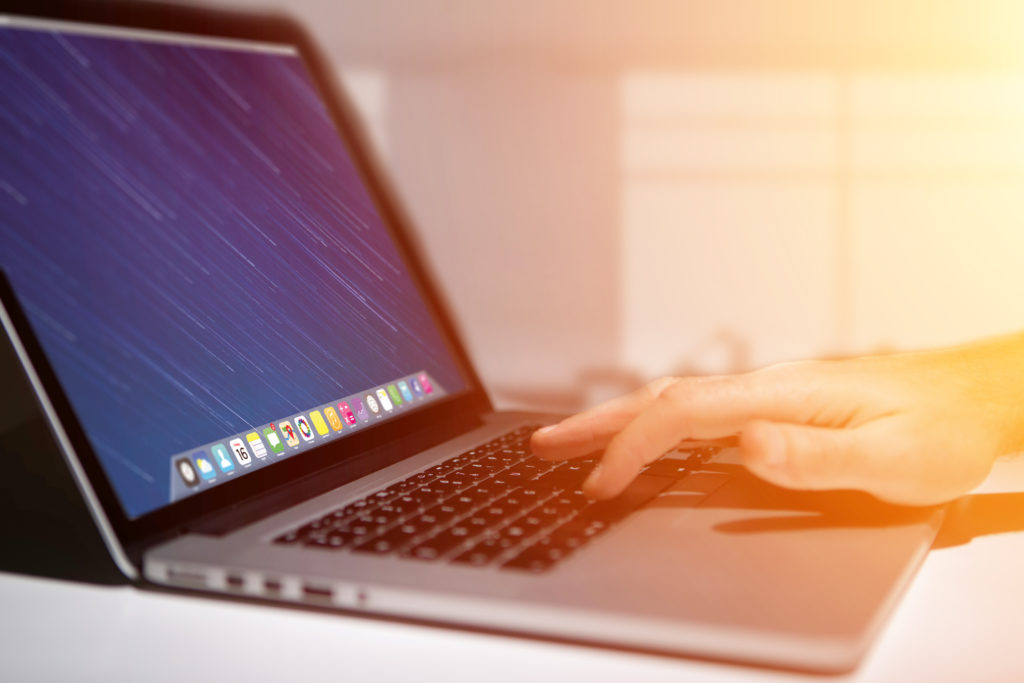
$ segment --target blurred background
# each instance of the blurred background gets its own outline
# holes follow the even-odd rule
[[[441,285],[486,382],[501,405],[531,404],[572,411],[661,374],[736,372],[783,360],[934,346],[1024,328],[1024,28],[1024,3],[1014,0],[376,0],[229,0],[219,5],[281,8],[309,25],[352,95],[414,221],[431,268]]]

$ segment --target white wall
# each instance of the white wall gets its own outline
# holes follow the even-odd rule
[[[881,0],[767,0],[531,1],[382,0],[374,2],[295,0],[287,9],[309,23],[341,70],[355,76],[355,90],[416,222],[430,259],[487,381],[506,402],[542,400],[571,407],[658,373],[738,370],[784,359],[946,343],[1024,327],[1018,293],[1024,292],[1024,19],[1024,4],[1008,0],[885,2]]]

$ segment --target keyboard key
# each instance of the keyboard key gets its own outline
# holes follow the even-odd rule
[[[494,533],[488,533],[481,537],[467,549],[453,558],[453,562],[456,562],[478,566],[486,565],[519,544],[520,539],[513,536],[500,536]]]
[[[468,526],[457,525],[439,533],[412,548],[409,554],[416,559],[429,560],[435,560],[468,541],[475,532]]]
[[[385,554],[402,550],[411,544],[415,539],[427,533],[433,528],[415,524],[401,524],[378,536],[365,540],[353,549],[357,552],[365,552],[381,554]]]
[[[524,550],[501,566],[505,567],[540,572],[548,569],[557,562],[569,554],[562,549],[543,544],[536,544]]]
[[[490,563],[507,549],[500,546],[497,539],[487,539],[465,551],[453,558],[452,562],[463,564],[469,564],[475,566],[484,566]]]
[[[344,506],[275,539],[276,543],[376,554],[396,554],[426,560],[450,558],[455,562],[478,567],[500,563],[511,569],[542,571],[568,556],[674,481],[679,461],[651,466],[620,498],[599,503],[590,502],[578,489],[595,464],[594,458],[551,464],[529,454],[528,441],[534,427],[523,427]],[[651,474],[658,471],[671,476],[659,477]]]
[[[643,471],[645,474],[668,477],[679,479],[689,475],[691,470],[686,461],[674,458],[663,458],[648,465]]]

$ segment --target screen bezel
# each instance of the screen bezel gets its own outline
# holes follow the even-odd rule
[[[373,155],[350,102],[337,86],[322,56],[304,29],[289,17],[277,14],[240,13],[144,3],[107,2],[101,3],[57,2],[52,5],[2,2],[0,12],[11,16],[98,25],[126,29],[154,30],[207,38],[236,39],[293,46],[305,63],[342,140],[346,145],[418,290],[423,297],[466,384],[466,389],[362,431],[291,457],[179,501],[172,502],[133,519],[128,516],[18,302],[16,294],[6,278],[0,278],[0,297],[26,354],[68,439],[81,465],[118,539],[127,547],[187,527],[190,523],[344,462],[388,442],[397,440],[435,425],[461,423],[492,409],[491,404],[447,311],[419,257],[407,217]]]

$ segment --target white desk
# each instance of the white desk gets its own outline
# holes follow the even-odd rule
[[[95,680],[99,681],[182,680],[242,681],[323,679],[414,682],[463,680],[512,681],[768,681],[819,678],[760,669],[465,632],[457,630],[148,592],[126,587],[105,588],[0,573],[0,680]],[[975,537],[969,543],[933,550],[866,660],[855,673],[837,680],[950,681],[1024,679],[1024,532],[1008,532]],[[1024,459],[1001,465],[981,490],[1024,490]],[[1024,505],[1021,501],[1018,519],[1024,528]]]

